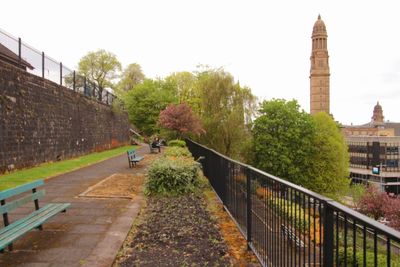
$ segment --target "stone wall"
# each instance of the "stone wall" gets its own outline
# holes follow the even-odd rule
[[[52,82],[33,75],[6,63],[0,61],[0,174],[8,169],[29,167],[44,162],[69,158],[95,151],[100,151],[128,143],[130,127],[127,114],[115,114],[110,107]]]

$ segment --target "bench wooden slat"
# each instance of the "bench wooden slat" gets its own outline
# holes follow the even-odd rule
[[[8,213],[13,210],[29,202],[33,202],[34,200],[42,198],[45,194],[45,190],[41,190],[35,193],[31,194],[16,200],[8,203],[4,205],[0,206],[0,214]]]
[[[39,217],[48,214],[46,213],[52,212],[53,209],[58,208],[62,208],[65,204],[67,208],[70,204],[71,203],[50,203],[26,216],[1,229],[0,230],[0,241],[2,240],[3,236],[3,234],[7,233],[8,231],[12,231],[16,230],[16,231],[30,220],[35,220],[36,217],[41,218]]]
[[[133,161],[139,162],[140,161],[144,158],[143,157],[135,156],[136,157],[131,157],[130,160]]]
[[[0,232],[0,249],[3,249],[24,234],[35,228],[36,228],[60,212],[66,210],[67,207],[70,206],[70,203],[51,203],[36,211],[35,211],[28,216],[11,224],[4,228]]]
[[[0,192],[0,201],[11,197],[27,191],[38,187],[43,185],[44,184],[43,180],[39,180],[26,184],[10,189],[5,190]]]

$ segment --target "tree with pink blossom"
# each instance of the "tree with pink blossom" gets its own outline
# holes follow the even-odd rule
[[[191,108],[186,103],[176,104],[171,104],[164,109],[160,112],[159,121],[159,125],[176,133],[177,137],[180,139],[186,135],[191,133],[194,134],[199,135],[205,132],[202,127],[202,125],[198,117],[193,113]]]
[[[390,198],[389,203],[384,209],[385,217],[389,222],[388,224],[389,226],[394,228],[399,231],[400,231],[400,199],[396,198]]]
[[[384,192],[380,192],[377,188],[373,186],[369,186],[366,191],[366,192],[358,204],[359,210],[360,212],[372,217],[376,220],[380,218],[385,216],[385,210],[388,205],[390,205],[390,200],[391,200],[388,195]]]

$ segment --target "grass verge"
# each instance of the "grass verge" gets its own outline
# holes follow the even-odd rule
[[[98,162],[121,154],[132,148],[132,146],[124,146],[118,148],[100,152],[90,154],[75,158],[57,162],[44,163],[36,167],[20,170],[3,175],[0,176],[0,191],[11,188],[40,179],[44,179],[52,177],[78,169],[84,167],[91,165]]]

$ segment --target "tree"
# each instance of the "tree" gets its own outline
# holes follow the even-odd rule
[[[75,77],[73,72],[70,73],[64,76],[64,82],[66,87],[73,88],[75,82],[75,89],[82,92],[84,91],[84,77],[78,74],[75,75]],[[75,81],[74,80],[75,78]]]
[[[253,148],[254,152],[253,165],[265,171],[294,183],[323,194],[334,194],[343,190],[348,184],[347,174],[348,170],[348,160],[347,147],[338,127],[329,115],[323,113],[312,116],[301,109],[296,100],[288,101],[278,99],[263,102],[259,111],[261,115],[255,120],[253,130]]]
[[[400,199],[396,198],[389,198],[389,204],[384,207],[384,210],[385,216],[389,222],[389,226],[393,227],[394,228],[399,231],[400,231]]]
[[[89,52],[86,56],[82,57],[78,65],[78,69],[80,74],[85,76],[88,80],[94,83],[98,89],[98,98],[101,102],[104,88],[113,86],[113,79],[117,78],[117,74],[121,69],[121,65],[114,54],[111,53],[104,50],[99,50],[94,52]]]
[[[121,79],[118,85],[118,89],[122,92],[126,92],[130,90],[139,84],[143,83],[145,76],[143,73],[140,65],[136,63],[135,63],[128,65],[125,69],[122,74]]]
[[[365,184],[363,184],[353,183],[343,195],[347,195],[351,197],[352,201],[352,205],[356,210],[359,208],[358,206],[361,200],[364,196],[367,188]]]
[[[251,113],[247,104],[255,101],[255,97],[251,94],[251,90],[245,87],[241,87],[239,83],[235,83],[233,76],[221,68],[219,69],[206,69],[197,73],[196,92],[198,100],[194,109],[201,118],[206,133],[199,138],[200,142],[222,153],[231,157],[239,157],[242,145],[249,136],[249,132],[245,120],[246,114]]]
[[[160,114],[159,119],[159,124],[163,127],[171,130],[175,132],[178,138],[180,139],[186,134],[191,133],[199,135],[204,133],[199,118],[193,114],[192,110],[187,104],[183,103],[177,105],[171,104],[164,109]]]
[[[314,120],[315,130],[312,141],[313,147],[310,162],[311,164],[309,178],[303,185],[313,191],[324,193],[329,195],[342,191],[349,186],[349,159],[348,148],[340,129],[331,116],[324,112],[320,112],[312,116],[313,122]]]
[[[253,138],[253,145],[254,157],[252,162],[255,167],[299,185],[304,185],[309,178],[309,172],[313,141],[313,134],[315,130],[315,126],[310,115],[303,110],[299,111],[300,107],[296,100],[286,101],[282,99],[269,100],[262,103],[259,111],[260,115],[254,122],[254,126],[252,130]]]
[[[385,208],[390,205],[390,199],[386,193],[384,192],[380,192],[377,188],[373,186],[369,186],[366,191],[366,193],[361,199],[357,206],[359,207],[359,211],[377,220],[380,218],[385,216]]]
[[[370,185],[366,190],[366,192],[360,199],[357,204],[358,209],[360,212],[377,220],[381,218],[386,218],[389,226],[397,230],[400,230],[400,199],[396,198],[390,198],[386,192],[381,192],[375,186]]]
[[[179,103],[185,103],[189,104],[192,108],[192,110],[195,106],[197,111],[198,109],[199,97],[198,92],[196,89],[197,77],[190,72],[184,71],[182,72],[176,72],[172,74],[165,78],[166,81],[172,84],[176,87],[179,98]]]
[[[169,104],[177,102],[176,91],[174,87],[162,80],[156,80],[146,79],[143,83],[136,86],[135,90],[131,90],[125,95],[124,100],[125,106],[129,116],[130,121],[137,127],[147,135],[151,135],[159,130],[158,129],[157,124],[160,112]]]

